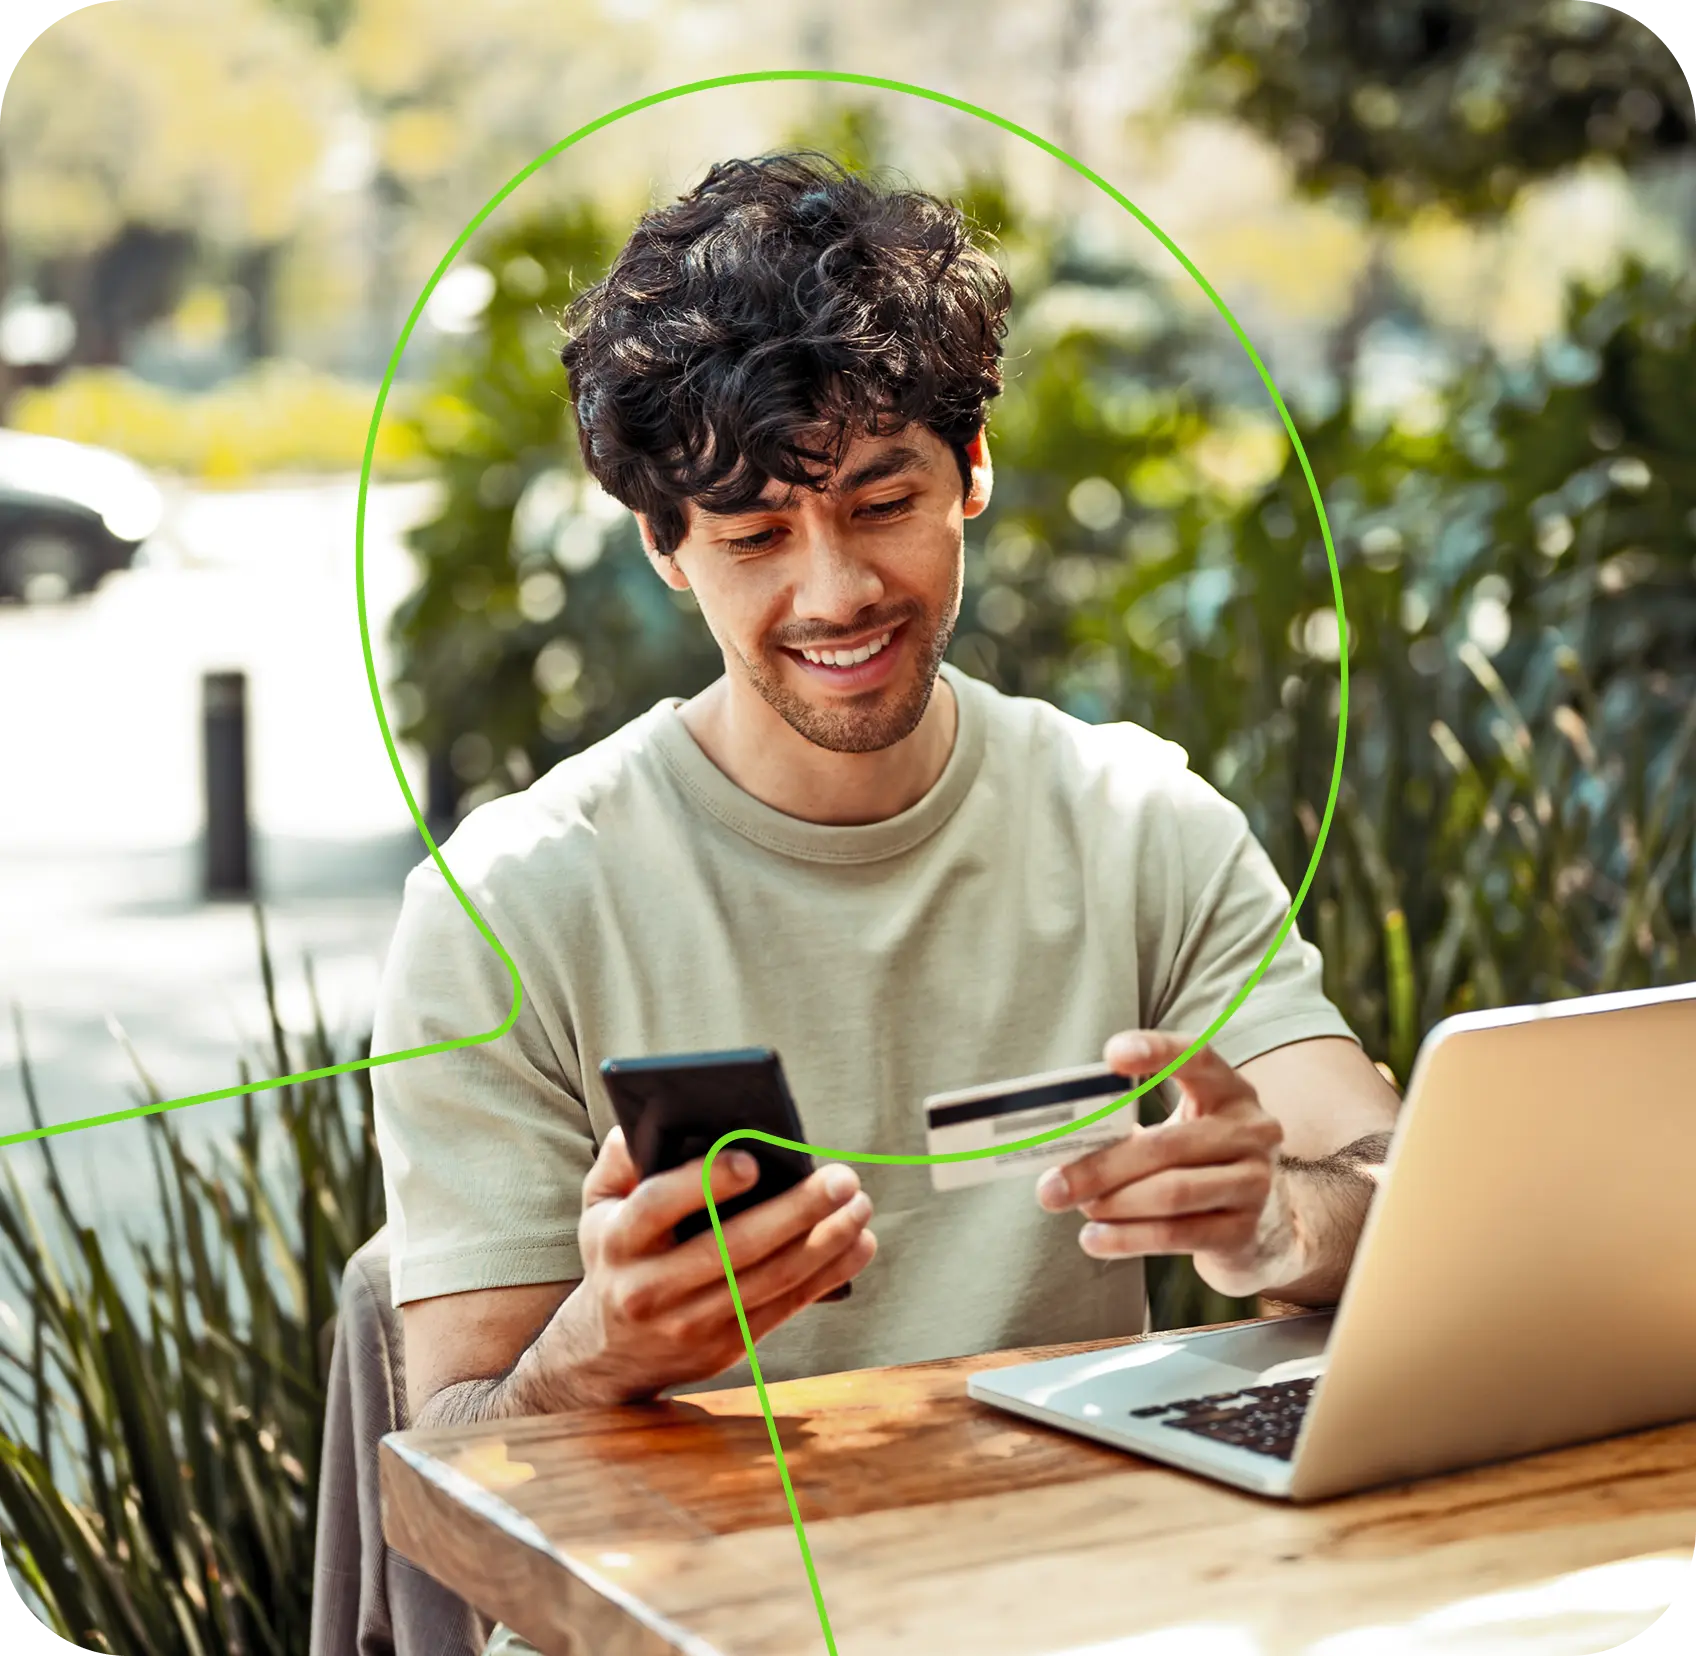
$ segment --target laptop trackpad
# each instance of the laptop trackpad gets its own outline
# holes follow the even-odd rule
[[[1325,1348],[1335,1316],[1332,1312],[1267,1320],[1239,1328],[1198,1335],[1179,1341],[1195,1356],[1241,1368],[1262,1384],[1317,1375],[1323,1372]]]
[[[1136,1344],[974,1377],[974,1389],[989,1394],[1010,1393],[1035,1406],[1065,1412],[1096,1413],[1081,1407],[1086,1397],[1098,1406],[1110,1401],[1148,1403],[1214,1394],[1323,1372],[1325,1340],[1333,1318],[1324,1314],[1275,1320],[1240,1328],[1168,1340],[1152,1337]]]

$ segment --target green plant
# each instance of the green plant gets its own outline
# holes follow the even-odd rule
[[[1349,621],[1350,727],[1338,819],[1303,922],[1327,955],[1327,989],[1374,1053],[1405,1081],[1419,1036],[1446,1013],[1696,976],[1692,913],[1696,812],[1688,709],[1696,703],[1696,454],[1687,417],[1696,365],[1696,284],[1630,268],[1613,288],[1573,294],[1563,337],[1549,341],[1542,363],[1511,373],[1484,361],[1435,410],[1383,430],[1364,425],[1349,406],[1304,436],[1331,517]],[[1338,645],[1322,548],[1294,459],[1273,483],[1196,536],[1198,570],[1217,570],[1211,608],[1183,602],[1151,652],[1140,647],[1121,590],[1079,622],[1080,634],[1115,648],[1125,713],[1170,735],[1245,809],[1287,880],[1305,864],[1327,788],[1336,727]],[[1176,644],[1182,671],[1162,672],[1158,651]]]
[[[330,1331],[344,1262],[382,1221],[382,1192],[367,1071],[357,1071],[351,1101],[336,1077],[243,1097],[235,1140],[192,1154],[165,1113],[144,1118],[164,1237],[155,1243],[128,1237],[122,1258],[70,1201],[48,1138],[38,1140],[48,1202],[45,1215],[23,1194],[13,1160],[0,1165],[3,1263],[22,1333],[0,1349],[0,1531],[8,1565],[54,1630],[80,1644],[128,1656],[294,1656],[307,1647],[318,1478]],[[277,1076],[337,1063],[314,998],[311,1031],[292,1038],[278,1020],[272,966],[260,921],[260,959],[270,1016],[271,1063]],[[31,1121],[42,1119],[25,1055],[22,1068]],[[146,1101],[164,1097],[137,1065]],[[130,1265],[139,1288],[125,1290],[119,1265]]]

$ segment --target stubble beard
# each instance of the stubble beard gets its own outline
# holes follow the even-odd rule
[[[917,651],[918,668],[904,691],[893,685],[864,693],[865,707],[849,704],[821,707],[793,691],[770,656],[744,662],[752,687],[787,724],[808,741],[831,752],[870,754],[893,746],[915,731],[926,712],[955,624],[960,596],[958,582],[954,596],[945,613],[932,622],[921,610],[907,618],[903,648]]]

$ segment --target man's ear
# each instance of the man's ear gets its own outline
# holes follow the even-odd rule
[[[658,551],[648,520],[643,513],[634,512],[645,554],[650,564],[665,583],[675,591],[688,590],[689,584],[688,579],[677,563],[675,557]]]
[[[966,452],[971,471],[971,482],[963,504],[963,514],[967,519],[981,514],[989,504],[993,486],[993,469],[987,441],[986,427],[981,426],[967,445]]]

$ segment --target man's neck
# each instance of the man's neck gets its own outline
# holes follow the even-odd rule
[[[940,674],[918,727],[890,748],[868,753],[842,753],[822,748],[795,731],[778,713],[751,691],[739,691],[725,676],[679,709],[686,728],[708,759],[745,792],[784,814],[812,823],[839,826],[863,825],[886,820],[915,805],[939,780],[953,748],[958,720],[956,696]]]

